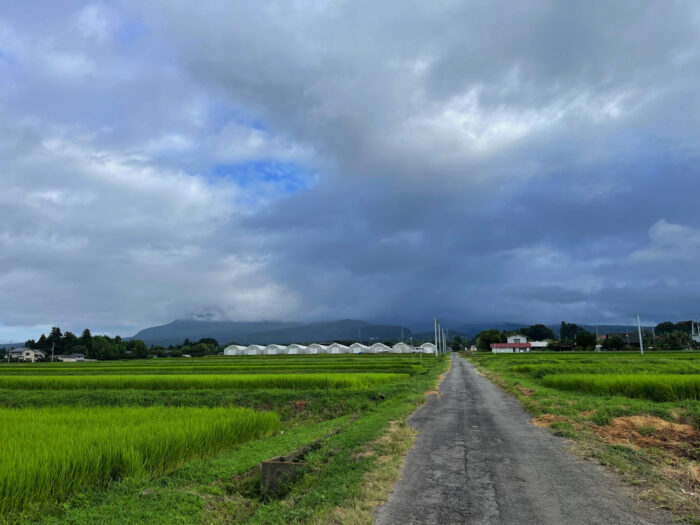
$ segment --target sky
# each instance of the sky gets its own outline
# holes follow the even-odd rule
[[[700,317],[700,3],[689,1],[416,1],[394,2],[326,0],[234,1],[33,1],[0,3],[0,341],[36,337],[51,326],[130,336],[139,329],[181,318],[308,321],[353,318],[409,323],[440,317],[463,321],[632,323],[638,313],[646,323]]]

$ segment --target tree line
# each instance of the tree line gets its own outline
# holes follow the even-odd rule
[[[142,340],[134,339],[123,339],[119,336],[112,337],[105,335],[92,335],[89,329],[85,329],[79,337],[70,331],[62,332],[59,327],[53,327],[48,335],[42,334],[37,340],[31,339],[24,343],[24,347],[40,350],[50,359],[53,350],[54,355],[61,355],[82,354],[87,359],[107,360],[128,359],[141,359],[153,357],[179,357],[185,355],[196,357],[219,354],[220,350],[218,340],[211,338],[203,338],[195,342],[186,339],[181,345],[171,345],[167,347],[155,345],[148,347]]]
[[[631,332],[633,343],[618,335],[614,335],[598,340],[595,334],[581,326],[563,321],[559,328],[559,334],[555,334],[552,329],[542,324],[537,324],[515,330],[487,329],[470,339],[465,339],[460,336],[455,336],[452,340],[452,347],[460,350],[475,344],[478,351],[491,351],[491,344],[498,343],[505,343],[510,335],[519,334],[526,336],[530,341],[549,341],[548,349],[557,350],[593,350],[599,341],[604,350],[618,350],[637,349],[639,345],[637,331]],[[660,323],[653,328],[646,327],[642,329],[642,339],[645,348],[653,348],[657,350],[667,350],[700,349],[700,343],[693,341],[691,337],[692,321],[683,321],[677,323],[665,322]]]

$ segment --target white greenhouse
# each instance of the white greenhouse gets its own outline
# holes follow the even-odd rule
[[[308,347],[303,345],[297,344],[292,344],[288,346],[287,347],[287,351],[288,355],[301,355],[306,353],[307,348]]]
[[[328,346],[328,353],[334,354],[349,353],[349,349],[348,346],[343,345],[339,343],[332,343],[332,344]]]
[[[370,348],[370,353],[387,353],[391,351],[391,348],[386,345],[382,343],[374,343]]]
[[[328,347],[320,344],[315,343],[310,345],[307,347],[307,351],[306,353],[314,355],[319,354],[324,354],[328,353]]]
[[[281,355],[286,353],[287,347],[282,345],[274,344],[270,344],[265,347],[265,354],[268,355]]]
[[[224,350],[223,355],[228,356],[245,355],[246,347],[241,345],[228,345]]]
[[[399,342],[393,346],[391,352],[394,353],[411,353],[414,351],[412,347],[405,343],[401,342]]]
[[[361,343],[357,342],[352,344],[349,347],[350,352],[354,354],[369,353],[370,349],[369,347]]]
[[[432,354],[436,354],[436,347],[434,343],[426,342],[420,346],[420,351],[423,353]]]
[[[246,355],[264,355],[265,353],[265,347],[264,347],[260,345],[249,345],[246,349]]]

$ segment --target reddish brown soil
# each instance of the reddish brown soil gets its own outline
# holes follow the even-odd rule
[[[700,445],[700,432],[688,424],[673,423],[654,416],[644,415],[621,417],[611,420],[609,425],[596,428],[596,433],[609,443],[628,445],[636,448],[651,447],[666,449],[678,457],[694,458]],[[639,430],[651,429],[653,427],[654,431],[642,432]]]

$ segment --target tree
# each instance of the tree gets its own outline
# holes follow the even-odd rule
[[[491,351],[490,345],[496,343],[501,343],[503,339],[500,331],[496,329],[490,329],[483,331],[478,335],[476,341],[478,351]]]
[[[86,357],[91,357],[92,341],[92,336],[90,330],[86,328],[82,333],[80,337],[81,344],[84,348]]]
[[[451,344],[453,351],[458,352],[464,350],[465,345],[465,341],[464,340],[460,335],[456,335],[452,338],[452,342]]]
[[[678,330],[674,330],[673,332],[666,334],[659,338],[657,338],[657,348],[664,350],[679,350],[688,348],[691,343],[691,339],[688,333]]]
[[[146,358],[148,355],[148,350],[144,342],[140,340],[133,340],[129,342],[129,348],[132,352],[133,357],[140,358]]]
[[[660,336],[665,334],[669,334],[674,331],[675,327],[672,322],[662,322],[656,326],[654,331],[657,336]]]
[[[537,341],[541,341],[549,339],[554,339],[555,335],[553,331],[545,325],[541,324],[536,324],[520,330],[521,333],[529,338],[529,339]]]
[[[676,323],[674,327],[674,331],[679,331],[684,332],[690,334],[692,330],[692,321],[682,321],[677,323]]]
[[[614,336],[610,337],[609,336],[604,339],[603,343],[603,347],[607,350],[623,350],[626,344],[622,338],[618,336]]]
[[[50,346],[50,342],[49,342],[44,334],[42,334],[38,340],[36,344],[36,348],[42,350],[46,350],[48,346],[49,348]]]
[[[559,340],[567,341],[574,344],[577,334],[581,329],[579,326],[574,323],[567,323],[562,321],[560,328]]]
[[[592,333],[586,330],[582,329],[577,333],[576,338],[576,344],[581,347],[585,349],[593,349],[597,343],[596,336]]]

